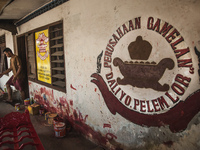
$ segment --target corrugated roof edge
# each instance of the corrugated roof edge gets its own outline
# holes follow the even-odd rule
[[[40,8],[32,12],[15,23],[16,26],[19,26],[38,16],[58,6],[70,0],[53,0],[53,1],[47,4],[46,4]]]

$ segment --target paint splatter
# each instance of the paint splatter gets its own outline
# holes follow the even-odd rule
[[[111,128],[111,124],[105,124],[104,123],[103,128]]]
[[[73,90],[78,90],[72,86],[72,83],[70,86]]]
[[[70,105],[73,106],[73,102],[74,101],[70,100]]]
[[[87,138],[89,138],[93,140],[97,143],[101,145],[106,147],[106,146],[109,142],[110,139],[116,139],[116,137],[109,133],[109,134],[103,136],[100,132],[95,131],[93,128],[86,124],[86,122],[89,116],[87,115],[83,115],[80,111],[73,108],[73,100],[69,100],[69,101],[63,96],[55,99],[54,96],[53,90],[44,88],[43,87],[41,88],[37,88],[38,90],[33,90],[31,91],[34,97],[34,100],[42,105],[43,105],[47,112],[48,111],[53,113],[57,113],[58,115],[75,129],[82,134]],[[72,86],[71,84],[71,88],[75,90],[77,90]],[[36,88],[32,88],[32,89],[36,89]],[[109,127],[111,126],[110,124]]]

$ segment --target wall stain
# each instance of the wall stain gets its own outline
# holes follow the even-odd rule
[[[54,113],[56,113],[73,127],[78,132],[81,134],[82,134],[87,138],[91,139],[94,142],[101,145],[105,147],[108,147],[108,144],[111,150],[116,150],[116,148],[110,143],[112,142],[116,143],[114,140],[118,138],[113,134],[111,133],[107,133],[106,135],[102,135],[101,133],[94,130],[93,128],[86,124],[87,118],[90,116],[86,115],[83,115],[80,111],[73,108],[73,100],[70,100],[68,101],[65,96],[64,98],[63,96],[56,99],[54,99],[54,94],[53,90],[49,90],[44,87],[42,87],[38,90],[34,90],[34,93],[32,90],[31,92],[33,95],[35,102],[40,103],[38,104],[43,105],[47,112],[48,111]]]

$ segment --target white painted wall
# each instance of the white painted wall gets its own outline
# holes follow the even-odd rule
[[[13,52],[14,54],[14,41],[13,43],[14,39],[13,39],[14,37],[11,32],[7,31],[2,29],[1,31],[0,29],[0,35],[5,35],[6,47],[9,47]],[[4,89],[5,85],[7,81],[13,74],[14,73],[10,72],[9,75],[5,75],[1,77],[3,78],[0,79],[1,80],[0,85],[1,89]],[[8,64],[8,69],[10,66],[10,58],[7,58]],[[15,89],[14,87],[13,89]]]
[[[46,88],[50,93],[52,90],[55,96],[59,101],[59,95],[64,96],[69,104],[70,100],[74,103],[70,108],[70,114],[74,120],[73,113],[74,109],[81,114],[83,118],[86,118],[84,123],[90,127],[95,132],[101,134],[102,137],[106,137],[107,133],[110,133],[116,136],[111,140],[109,141],[107,136],[107,142],[105,145],[111,149],[117,147],[128,149],[175,149],[196,150],[200,148],[200,140],[199,136],[200,126],[200,118],[199,114],[194,117],[186,130],[180,133],[173,133],[166,127],[156,128],[158,127],[143,127],[135,124],[127,120],[118,114],[115,115],[111,114],[105,103],[100,91],[98,89],[91,81],[91,74],[96,73],[96,67],[97,57],[105,48],[110,38],[116,29],[127,21],[136,17],[142,16],[147,17],[151,16],[159,18],[168,22],[180,31],[187,44],[191,49],[192,58],[194,62],[194,67],[198,68],[197,58],[192,48],[197,45],[200,40],[200,0],[184,0],[180,1],[176,0],[107,0],[86,0],[82,1],[78,0],[71,0],[41,15],[18,27],[19,35],[60,20],[63,20],[64,30],[64,45],[65,55],[66,77],[66,93],[67,94]],[[44,87],[30,81],[30,94],[33,95],[40,92],[36,89]],[[198,76],[196,68],[196,73],[194,76],[196,82],[192,81],[190,90],[187,96],[193,91],[199,88],[199,84],[197,81]],[[93,135],[85,131],[87,137],[95,142],[98,142]],[[57,102],[53,103],[53,98],[49,98],[49,101],[53,107],[57,107]],[[110,124],[110,127],[104,128],[104,124]],[[163,143],[171,141],[171,146]]]

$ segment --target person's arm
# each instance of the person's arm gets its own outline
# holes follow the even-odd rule
[[[0,78],[5,74],[9,73],[12,69],[13,68],[10,68],[4,71],[4,72],[0,74]]]

